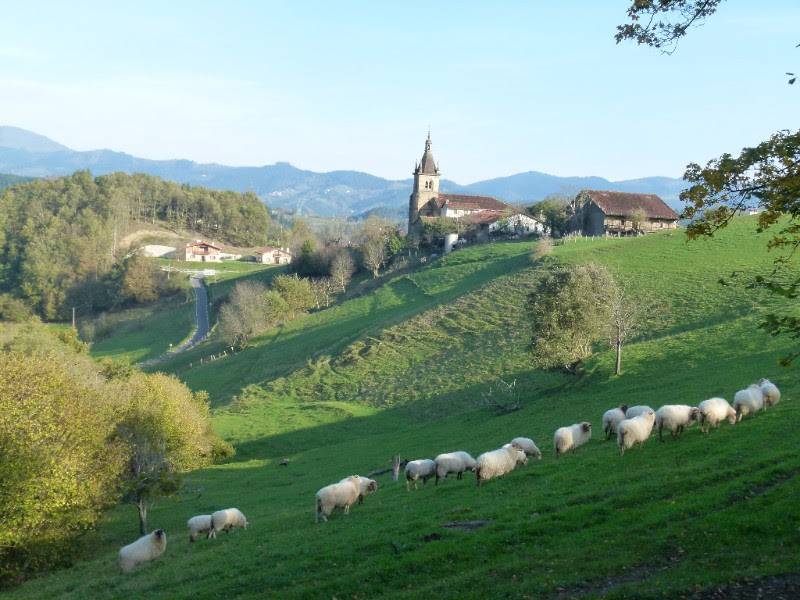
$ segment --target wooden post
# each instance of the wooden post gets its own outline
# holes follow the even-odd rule
[[[392,480],[397,481],[399,476],[400,462],[400,455],[398,454],[393,457]]]

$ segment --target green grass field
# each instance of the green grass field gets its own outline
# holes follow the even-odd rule
[[[756,329],[763,313],[781,306],[772,298],[743,285],[772,262],[753,219],[741,218],[711,240],[687,244],[681,233],[633,239],[585,241],[558,246],[548,261],[599,261],[630,281],[636,293],[657,297],[657,307],[646,316],[646,334],[623,350],[623,376],[613,376],[613,352],[600,347],[581,378],[532,370],[525,352],[529,334],[522,307],[537,266],[529,262],[530,243],[491,244],[462,250],[388,283],[378,291],[301,318],[256,340],[249,349],[198,368],[187,355],[166,365],[194,388],[211,393],[214,428],[238,448],[231,461],[188,475],[187,493],[160,503],[150,510],[149,525],[167,528],[169,542],[164,557],[125,576],[115,567],[118,548],[138,537],[135,508],[117,507],[84,539],[85,555],[72,567],[41,576],[8,593],[11,598],[273,598],[515,598],[630,597],[675,598],[729,583],[800,572],[800,453],[797,448],[800,382],[795,369],[779,369],[775,356],[794,347],[790,339],[770,337]],[[328,523],[314,524],[314,493],[345,476],[385,467],[396,452],[412,460],[460,449],[478,455],[521,435],[535,439],[544,457],[478,488],[473,477],[447,480],[410,493],[387,475],[376,476],[381,488],[345,515],[335,511]],[[695,425],[678,442],[656,438],[620,457],[615,441],[603,441],[600,420],[604,411],[619,404],[694,404],[716,395],[731,400],[735,391],[762,377],[769,377],[783,390],[780,405],[704,436]],[[234,505],[250,519],[250,528],[189,545],[184,524],[189,517]],[[594,424],[594,438],[577,453],[556,461],[551,444],[555,428],[587,419]],[[515,381],[525,408],[498,418],[481,405],[483,394],[496,380]],[[444,525],[476,521],[483,526],[467,530]]]

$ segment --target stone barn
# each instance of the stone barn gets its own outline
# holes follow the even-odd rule
[[[619,236],[639,235],[678,227],[679,215],[656,195],[608,191],[582,190],[576,197],[573,203],[573,213],[569,221],[569,228],[572,233],[581,233],[586,236],[614,235]]]

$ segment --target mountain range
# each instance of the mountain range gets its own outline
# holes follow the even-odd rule
[[[88,170],[97,175],[120,171],[127,173],[142,172],[176,182],[203,186],[214,189],[230,189],[242,192],[253,191],[270,207],[323,216],[348,216],[378,211],[405,219],[413,179],[389,180],[361,172],[344,170],[321,173],[300,169],[284,162],[257,167],[234,167],[211,163],[202,164],[187,160],[150,160],[111,150],[75,151],[44,136],[16,127],[0,126],[0,173],[34,177],[43,177],[67,175],[79,170]],[[511,204],[529,204],[554,193],[574,194],[583,188],[657,194],[680,213],[679,193],[686,185],[682,179],[655,177],[618,181],[610,181],[601,177],[561,177],[533,171],[462,185],[446,179],[440,181],[440,190],[444,193],[491,195]]]

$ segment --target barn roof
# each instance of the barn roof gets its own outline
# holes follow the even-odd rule
[[[628,217],[633,216],[636,211],[643,210],[647,218],[654,219],[665,219],[676,220],[681,217],[658,196],[654,194],[644,194],[610,191],[582,190],[579,195],[583,197],[588,201],[592,201],[607,215]]]

